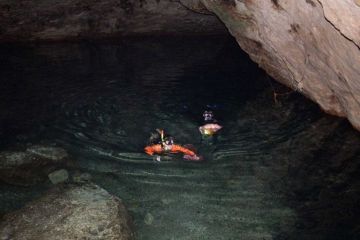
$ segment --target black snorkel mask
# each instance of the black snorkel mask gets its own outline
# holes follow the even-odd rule
[[[166,138],[163,143],[167,145],[173,145],[174,143],[174,142],[173,138],[169,137],[171,138]]]
[[[160,140],[162,147],[169,146],[173,145],[174,143],[174,141],[172,137],[165,137],[164,130],[160,130],[158,131],[160,134],[160,138],[161,138]]]
[[[206,111],[203,113],[203,117],[205,122],[209,122],[214,121],[214,115],[212,111]]]
[[[170,137],[171,138],[166,138],[162,143],[162,148],[166,151],[170,151],[172,148],[172,146],[174,143],[173,139]]]

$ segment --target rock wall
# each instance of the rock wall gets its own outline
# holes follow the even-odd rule
[[[35,1],[21,0],[16,1],[6,0],[0,0],[0,42],[8,41],[51,40],[88,39],[131,35],[158,34],[169,35],[226,34],[226,29],[220,21],[213,15],[204,15],[190,11],[177,1],[151,0],[105,0],[101,1],[91,0],[56,0],[52,1],[44,0]]]
[[[360,10],[360,2],[356,0],[298,0],[233,0],[229,1],[219,0],[198,0],[197,7],[201,3],[210,11],[216,14],[226,25],[230,32],[237,40],[239,44],[259,66],[265,69],[271,76],[295,90],[300,92],[319,104],[324,111],[338,116],[347,117],[354,126],[360,130],[360,67]],[[194,5],[194,0],[189,5]]]

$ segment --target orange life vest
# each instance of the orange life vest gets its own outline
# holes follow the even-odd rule
[[[161,154],[167,152],[173,153],[177,153],[181,152],[185,154],[186,155],[195,156],[196,154],[192,151],[179,145],[173,144],[172,146],[171,144],[171,149],[167,151],[165,151],[161,144],[154,144],[156,145],[146,146],[145,149],[144,149],[146,153],[150,155],[157,154]]]

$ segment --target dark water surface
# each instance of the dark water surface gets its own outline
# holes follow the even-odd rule
[[[30,144],[55,144],[64,148],[74,157],[81,171],[91,173],[95,182],[111,193],[123,199],[133,217],[137,239],[165,240],[200,239],[359,239],[360,187],[360,137],[345,120],[325,115],[314,104],[295,93],[279,97],[279,102],[274,104],[272,92],[273,88],[281,92],[288,91],[272,81],[243,53],[232,39],[220,38],[197,39],[193,38],[129,39],[114,43],[48,44],[20,46],[1,46],[1,85],[0,89],[1,133],[0,145],[2,150],[13,149]],[[155,128],[162,128],[174,137],[177,143],[195,145],[206,160],[200,163],[184,162],[179,155],[171,161],[156,162],[142,152],[147,140]],[[43,186],[24,188],[1,184],[0,214],[20,207],[26,202],[40,195],[47,187]],[[207,105],[213,109],[224,128],[215,142],[202,142],[197,128],[201,122],[201,116]]]

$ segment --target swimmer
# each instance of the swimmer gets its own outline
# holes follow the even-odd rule
[[[164,135],[164,131],[162,130],[157,129],[157,131],[160,135],[160,139],[156,144],[155,141],[156,141],[154,135],[152,135],[152,141],[149,145],[144,148],[145,153],[152,156],[155,154],[176,153],[182,153],[184,154],[183,158],[187,160],[196,161],[202,160],[201,159],[201,157],[200,157],[193,151],[187,148],[177,144],[174,144],[174,141],[172,137],[165,137]],[[160,161],[161,161],[161,159],[160,155],[156,155],[155,160]]]
[[[221,128],[222,130],[222,126],[218,124],[216,118],[215,120],[214,115],[212,111],[205,111],[203,114],[204,121],[204,125],[200,126],[199,129],[200,133],[204,136],[211,136],[218,132]]]

